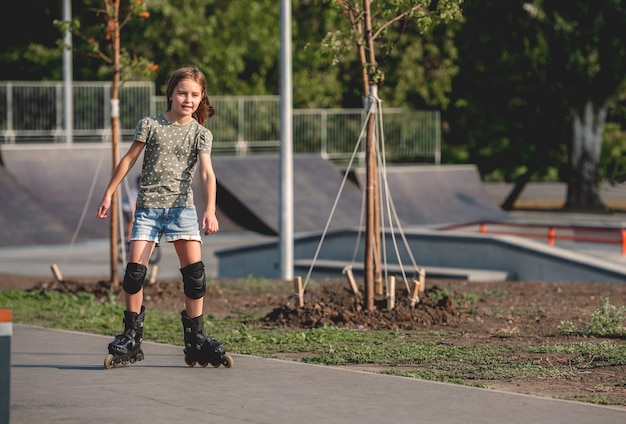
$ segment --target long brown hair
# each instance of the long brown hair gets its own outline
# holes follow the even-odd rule
[[[170,98],[173,94],[175,88],[180,81],[185,79],[189,79],[194,81],[200,85],[202,89],[202,98],[198,107],[192,116],[202,125],[207,119],[212,117],[216,113],[208,98],[206,91],[206,79],[203,73],[195,66],[185,66],[174,71],[168,79],[166,92],[167,104],[167,111],[170,111],[172,102]]]

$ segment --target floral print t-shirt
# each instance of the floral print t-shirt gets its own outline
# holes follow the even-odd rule
[[[134,135],[134,141],[146,143],[142,168],[141,186],[137,198],[137,208],[168,208],[192,206],[194,204],[191,183],[197,164],[198,154],[211,154],[213,136],[210,130],[200,124],[194,118],[190,123],[183,125],[174,124],[165,119],[162,114],[142,118],[138,123]]]

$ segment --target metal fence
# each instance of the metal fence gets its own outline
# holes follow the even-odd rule
[[[0,144],[55,143],[66,142],[63,120],[63,82],[32,82],[0,81]],[[244,155],[274,153],[280,150],[280,127],[279,96],[212,96],[211,100],[217,112],[206,124],[214,132],[214,153]],[[293,153],[314,153],[336,161],[343,161],[351,156],[363,132],[364,113],[362,109],[294,109],[293,114]],[[383,130],[386,158],[390,160],[416,160],[440,163],[440,115],[438,111],[419,111],[383,107]],[[111,142],[110,96],[112,86],[110,82],[73,82],[73,143]],[[165,110],[165,96],[155,96],[155,85],[151,82],[125,82],[120,89],[120,132],[122,141],[131,141],[138,118]],[[361,139],[359,155],[362,159],[365,142]]]

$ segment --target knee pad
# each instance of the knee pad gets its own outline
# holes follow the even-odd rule
[[[123,288],[126,293],[131,294],[136,294],[142,289],[143,285],[147,272],[147,268],[145,265],[137,263],[129,262],[127,265],[123,282]]]
[[[203,297],[206,292],[206,280],[204,266],[203,262],[201,261],[186,266],[180,269],[183,278],[184,292],[186,296],[192,299],[198,299]]]

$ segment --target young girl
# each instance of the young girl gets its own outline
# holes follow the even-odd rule
[[[162,236],[173,244],[178,257],[183,281],[185,309],[181,314],[184,332],[185,362],[190,365],[232,366],[232,358],[225,352],[224,345],[204,334],[203,311],[203,300],[206,290],[204,265],[201,258],[201,239],[191,184],[197,165],[207,203],[200,222],[206,236],[219,230],[216,214],[216,179],[211,161],[212,133],[203,126],[206,119],[214,115],[214,110],[207,97],[205,76],[198,68],[189,66],[178,69],[170,76],[167,86],[167,110],[160,114],[141,119],[137,125],[132,145],[116,166],[97,212],[97,218],[107,219],[112,195],[144,150],[144,155],[127,265],[122,285],[125,293],[124,332],[116,336],[108,346],[109,354],[105,359],[105,368],[144,359],[141,345],[144,318],[143,287],[150,256]]]

